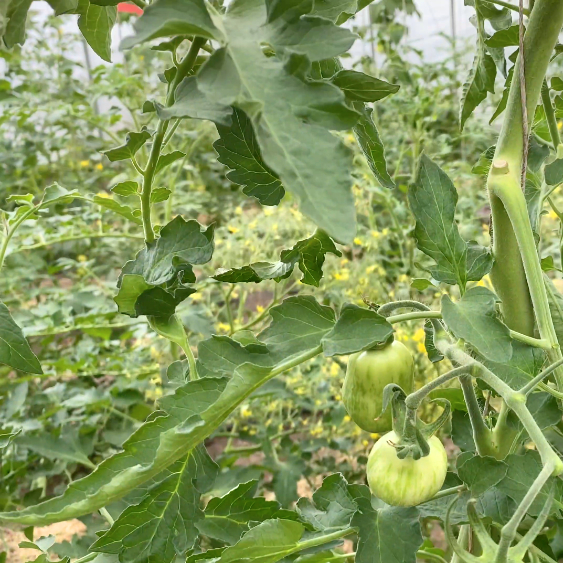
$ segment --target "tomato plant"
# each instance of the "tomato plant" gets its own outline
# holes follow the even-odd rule
[[[0,356],[3,392],[1,441],[2,523],[26,526],[27,547],[40,551],[39,558],[124,563],[188,561],[330,561],[355,558],[360,563],[555,561],[561,557],[563,336],[563,298],[556,288],[561,248],[544,221],[563,218],[555,200],[563,180],[563,151],[558,120],[563,114],[563,82],[558,75],[563,6],[560,0],[512,3],[499,0],[470,0],[477,39],[473,65],[461,90],[459,119],[450,110],[457,91],[457,72],[446,65],[410,66],[402,57],[400,13],[416,14],[413,1],[290,0],[135,0],[132,30],[120,41],[124,64],[90,69],[91,93],[74,74],[62,51],[75,48],[60,32],[35,32],[28,0],[7,0],[0,5],[0,32],[7,69],[0,90],[4,179],[0,270],[12,272],[0,305]],[[47,0],[56,17],[75,15],[84,39],[100,58],[110,63],[118,0]],[[503,119],[497,141],[471,162],[463,134],[494,89],[497,77],[504,85],[491,119]],[[356,15],[368,9],[389,71],[379,74],[373,60],[354,61],[349,52],[363,30]],[[70,547],[34,536],[33,527],[81,518],[88,533]],[[437,161],[447,156],[462,162],[448,168],[466,194],[468,169],[485,182],[488,193],[458,201],[458,189]],[[368,432],[392,431],[364,438],[361,455],[346,434],[361,433],[348,420],[337,393],[346,363],[348,370],[342,396],[349,416]],[[356,277],[359,290],[338,291],[352,277],[349,265],[365,257],[370,266]],[[418,357],[398,341],[414,323]],[[250,401],[262,396],[262,415],[275,425],[255,420]],[[36,67],[25,64],[26,42],[40,53]],[[490,210],[491,238],[473,218]],[[432,521],[442,527],[446,542],[433,545]],[[236,463],[256,453],[261,460],[251,467]],[[57,66],[57,86],[43,79]],[[320,391],[331,394],[331,406],[323,404]],[[346,454],[329,460],[326,448]],[[400,124],[385,128],[386,116]]]

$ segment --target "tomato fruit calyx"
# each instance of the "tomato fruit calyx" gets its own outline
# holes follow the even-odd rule
[[[383,395],[383,412],[391,405],[393,428],[393,433],[397,438],[396,442],[389,442],[395,448],[398,459],[412,458],[418,460],[431,454],[431,448],[429,441],[448,419],[451,411],[450,402],[444,399],[437,399],[433,401],[441,404],[443,411],[439,417],[431,423],[427,424],[419,419],[416,412],[416,408],[410,408],[406,403],[407,396],[401,387],[395,384],[390,384],[385,387]]]

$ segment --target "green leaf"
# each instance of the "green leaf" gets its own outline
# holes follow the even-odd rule
[[[457,285],[464,289],[468,281],[479,281],[492,267],[492,257],[487,250],[473,242],[466,243],[460,236],[455,219],[455,213],[458,196],[455,188],[448,176],[434,163],[424,155],[422,155],[416,182],[410,187],[408,196],[411,209],[416,219],[415,236],[418,248],[436,261],[436,266],[431,269],[431,274],[436,280]]]
[[[115,148],[103,152],[111,162],[129,159],[133,157],[136,153],[151,137],[151,133],[144,126],[141,132],[131,132],[127,134],[125,144]]]
[[[161,154],[158,161],[155,171],[155,175],[178,160],[186,156],[186,154],[178,150],[173,151],[173,152],[165,154]]]
[[[62,431],[60,436],[56,437],[45,432],[35,436],[26,436],[20,437],[17,441],[18,444],[29,449],[50,460],[65,460],[63,461],[78,463],[90,468],[96,467],[88,458],[88,454],[91,453],[91,445],[85,444],[79,437],[78,428],[67,427]]]
[[[78,26],[82,34],[90,46],[99,57],[108,62],[111,62],[111,34],[117,15],[117,8],[114,6],[98,6],[89,2],[89,0],[79,0],[77,11],[79,15]]]
[[[121,45],[122,49],[128,49],[138,44],[155,38],[182,35],[193,35],[210,39],[222,40],[221,34],[214,24],[207,10],[203,0],[158,0],[145,8],[142,16],[135,22],[134,27],[136,34],[123,40]]]
[[[510,69],[506,78],[501,98],[495,111],[489,121],[489,124],[492,124],[497,117],[505,110],[508,101],[508,97],[510,90],[510,86],[513,78],[514,70],[514,65]]]
[[[226,175],[231,182],[243,186],[243,192],[247,195],[256,198],[263,205],[278,205],[285,193],[278,175],[264,163],[251,122],[246,114],[241,110],[233,108],[231,127],[227,127],[217,124],[217,128],[220,138],[212,145],[218,154],[218,161],[231,169]]]
[[[393,329],[386,319],[371,309],[363,308],[353,304],[345,304],[334,327],[322,340],[325,356],[344,355],[372,348],[374,345],[381,344],[389,340],[393,333]]]
[[[387,82],[360,72],[352,70],[342,70],[332,77],[331,82],[344,91],[348,99],[352,101],[367,102],[372,102],[377,101],[397,92],[401,86],[395,84],[391,84]]]
[[[553,283],[548,276],[544,274],[544,279],[548,300],[550,310],[558,342],[561,346],[563,342],[563,297],[555,287]]]
[[[434,324],[428,319],[424,322],[424,327],[425,339],[424,344],[428,358],[432,363],[436,363],[442,361],[444,357],[435,346],[435,331]]]
[[[462,130],[467,119],[486,97],[488,92],[494,93],[494,86],[496,74],[496,65],[491,55],[485,51],[485,47],[480,37],[477,44],[477,53],[474,59],[472,68],[466,81],[463,86],[462,92],[460,114],[460,129]]]
[[[300,550],[299,543],[305,531],[303,524],[290,520],[270,519],[261,523],[246,533],[235,545],[228,547],[223,552],[216,563],[240,563],[247,560],[251,553],[253,563],[275,563],[289,555]]]
[[[278,282],[290,276],[296,264],[299,264],[299,268],[303,274],[301,280],[303,284],[312,285],[318,287],[323,274],[322,267],[324,263],[326,253],[331,253],[341,257],[341,253],[336,247],[331,239],[319,229],[312,237],[298,242],[291,249],[281,251],[280,259],[277,263],[259,262],[242,267],[221,272],[212,277],[219,281],[231,283],[251,282],[258,283],[264,280],[274,279]]]
[[[485,40],[486,45],[491,48],[501,48],[519,45],[519,25],[513,25],[508,28],[500,30],[496,32],[490,37]]]
[[[357,141],[361,148],[366,158],[368,164],[373,174],[383,187],[393,189],[395,185],[387,170],[384,147],[372,118],[372,108],[364,107],[361,111],[361,117],[353,130]]]
[[[512,355],[512,342],[509,329],[496,317],[496,304],[498,300],[497,296],[485,287],[476,286],[468,290],[457,303],[452,302],[448,295],[442,295],[441,308],[443,320],[455,337],[463,339],[487,359],[495,362],[504,363],[508,362]]]
[[[281,10],[279,14],[268,15],[262,0],[251,0],[244,2],[237,0],[231,4],[220,22],[225,34],[225,45],[214,53],[198,73],[198,86],[208,97],[226,105],[232,105],[244,111],[251,120],[263,161],[280,179],[285,189],[297,195],[300,201],[301,210],[321,228],[338,241],[351,242],[355,233],[355,215],[353,198],[351,193],[350,152],[329,130],[334,129],[340,130],[352,127],[359,117],[358,113],[347,106],[343,92],[331,84],[301,80],[291,73],[291,68],[275,57],[265,57],[261,46],[265,43],[304,54],[312,59],[322,51],[322,59],[332,55],[332,38],[338,28],[329,21],[307,16],[295,22],[291,10]],[[293,28],[294,24],[300,44],[288,47],[284,30]],[[315,48],[307,42],[307,33],[323,31]]]
[[[340,473],[336,473],[324,479],[321,487],[314,492],[311,500],[307,498],[300,498],[297,504],[297,509],[302,519],[310,524],[315,530],[328,532],[348,527],[357,509],[357,505],[348,490],[348,484]]]
[[[112,187],[111,190],[114,193],[123,197],[127,197],[133,195],[139,195],[139,183],[132,181],[124,181],[126,182],[121,182]]]
[[[563,159],[557,159],[545,166],[545,180],[547,184],[553,186],[557,185],[563,181]]]
[[[143,276],[132,274],[125,274],[122,278],[118,294],[114,299],[115,303],[117,304],[119,313],[126,314],[132,317],[137,317],[136,302],[140,295],[154,286],[145,282]]]
[[[174,118],[189,118],[210,120],[225,127],[229,127],[231,123],[232,108],[211,99],[198,89],[196,77],[192,76],[183,79],[176,91],[174,104],[169,107],[156,106],[156,110],[160,119],[167,120]]]
[[[150,202],[153,203],[159,203],[167,200],[170,196],[171,190],[167,188],[159,187],[161,188],[156,188],[151,191]]]
[[[479,156],[479,160],[472,166],[471,173],[482,176],[487,176],[489,172],[492,162],[496,148],[496,145],[492,145],[494,146],[489,147]]]
[[[33,0],[12,0],[0,8],[0,30],[4,44],[9,50],[17,44],[23,44],[25,40],[25,30],[28,12]],[[2,30],[2,18],[4,17],[6,22]]]
[[[281,305],[271,308],[270,313],[272,320],[271,325],[258,335],[259,340],[268,346],[277,361],[286,361],[295,355],[317,348],[321,343],[322,338],[333,328],[335,321],[334,311],[329,307],[321,305],[311,296],[297,296],[285,299]]]
[[[107,532],[91,546],[90,551],[117,554],[121,563],[138,563],[148,561],[156,563],[169,563],[177,557],[182,557],[193,545],[198,535],[197,524],[203,517],[203,513],[199,506],[201,494],[207,492],[212,485],[218,469],[203,447],[199,446],[167,470],[168,475],[160,482],[152,486],[140,503],[129,507],[123,512]]]
[[[205,519],[196,521],[196,526],[202,535],[230,544],[236,543],[244,533],[248,531],[252,522],[260,522],[273,517],[278,510],[280,505],[274,501],[268,501],[262,497],[254,498],[258,482],[254,480],[239,485],[223,496],[211,499],[205,509]]]
[[[47,207],[56,204],[65,204],[72,203],[76,197],[80,196],[79,190],[72,190],[70,191],[56,183],[46,187],[41,202],[41,207]]]
[[[202,226],[195,220],[186,221],[180,216],[179,215],[161,229],[159,238],[151,243],[147,243],[145,248],[138,253],[134,260],[127,262],[123,269],[123,274],[133,274],[142,275],[147,284],[158,285],[171,281],[184,269],[186,264],[204,264],[211,259],[214,247],[213,238],[214,227],[211,226],[202,231]]]
[[[541,349],[527,345],[517,341],[512,341],[512,347],[513,351],[510,360],[504,363],[494,362],[484,360],[485,365],[507,384],[515,390],[519,389],[527,383],[534,377],[539,374],[545,362],[546,356],[545,352]]]
[[[257,366],[264,367],[272,367],[274,364],[270,351],[265,345],[259,342],[244,345],[229,337],[213,335],[210,339],[203,340],[198,345],[198,357],[197,361],[199,374],[204,376],[209,375],[230,375],[240,366],[246,363]]]
[[[496,485],[506,476],[508,469],[508,465],[502,461],[491,457],[483,457],[467,452],[459,456],[456,461],[457,468],[457,472],[462,481],[467,485],[470,490],[472,495],[476,497],[484,493],[490,488]]]
[[[421,292],[424,291],[430,287],[436,287],[431,281],[423,278],[416,278],[412,280],[411,285],[412,288],[416,289]]]
[[[118,214],[132,222],[138,225],[142,225],[142,221],[140,217],[140,212],[138,215],[128,206],[122,205],[113,199],[107,197],[103,197],[96,195],[92,201],[97,204]]]
[[[352,526],[359,529],[357,551],[356,549],[356,563],[416,563],[416,554],[423,541],[418,510],[414,508],[395,507],[386,505],[374,497],[361,497],[356,499],[358,510],[352,520]]]
[[[39,374],[43,373],[40,363],[30,347],[20,328],[12,318],[8,309],[4,303],[0,302],[0,363],[25,372]]]

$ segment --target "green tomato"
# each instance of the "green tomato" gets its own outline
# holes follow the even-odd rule
[[[412,355],[405,345],[395,340],[384,348],[357,353],[352,355],[349,360],[342,391],[343,403],[349,415],[356,424],[365,431],[383,433],[392,429],[392,415],[390,406],[382,416],[383,389],[390,383],[398,384],[407,394],[412,392],[414,385],[414,364]]]
[[[393,444],[397,444],[400,440],[394,432],[389,432],[377,441],[370,453],[367,465],[367,477],[370,489],[373,494],[388,504],[396,506],[415,506],[432,498],[442,487],[446,476],[448,463],[445,449],[441,442],[436,436],[432,436],[428,441],[430,448],[430,454],[417,460],[411,457],[400,459]]]

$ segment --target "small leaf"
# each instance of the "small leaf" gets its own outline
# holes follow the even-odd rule
[[[135,214],[135,212],[128,206],[119,204],[118,202],[113,199],[109,197],[102,197],[97,195],[93,197],[93,202],[120,215],[125,218],[134,223],[138,225],[142,225],[142,221],[139,215]]]
[[[480,156],[479,159],[472,168],[471,171],[474,174],[482,176],[487,176],[489,172],[496,149],[496,145],[493,145],[485,150]]]
[[[39,374],[43,373],[40,362],[31,349],[21,330],[12,318],[8,309],[4,303],[0,302],[0,363],[7,365],[15,369],[30,373]]]
[[[111,162],[129,159],[133,157],[136,153],[151,137],[151,135],[145,126],[140,132],[131,132],[127,134],[125,144],[110,150],[103,152]]]
[[[496,66],[494,61],[490,54],[486,52],[485,48],[480,38],[477,45],[477,54],[474,59],[472,68],[467,79],[463,86],[462,93],[460,113],[460,127],[462,131],[467,119],[486,97],[488,92],[494,93],[494,86],[496,74]]]
[[[112,187],[111,190],[114,193],[123,197],[127,197],[133,195],[139,195],[139,183],[132,181],[124,181],[126,182],[121,182]]]
[[[430,287],[436,287],[431,281],[423,278],[414,278],[411,283],[411,287],[418,290],[422,292]]]
[[[453,302],[448,295],[443,295],[441,302],[442,315],[446,324],[456,338],[461,338],[476,349],[479,353],[489,360],[504,363],[509,361],[512,355],[512,342],[509,330],[496,316],[496,304],[498,300],[497,296],[485,287],[476,286],[468,290],[457,304]]]
[[[232,111],[231,107],[208,98],[202,91],[198,89],[196,77],[191,76],[183,79],[176,91],[174,103],[169,107],[156,106],[156,110],[160,119],[167,120],[174,118],[185,118],[202,119],[209,120],[227,127],[231,125],[231,117]]]
[[[342,90],[350,101],[371,102],[377,101],[397,92],[401,86],[395,84],[391,84],[387,82],[360,72],[352,70],[340,70],[330,81]]]
[[[467,453],[459,456],[457,460],[457,472],[462,481],[466,484],[474,496],[478,496],[482,494],[492,487],[496,485],[506,476],[508,469],[507,464],[492,457],[483,457]]]
[[[77,11],[79,13],[78,26],[87,42],[97,55],[107,62],[111,62],[111,33],[116,20],[117,12],[116,6],[99,6],[89,2],[89,0],[79,0]]]
[[[170,197],[171,191],[170,189],[162,187],[156,188],[151,191],[151,195],[150,200],[151,203],[159,203],[165,201]]]
[[[356,563],[416,563],[416,554],[423,542],[418,510],[414,507],[408,508],[388,506],[373,497],[356,498],[358,509],[352,521],[351,526],[358,528],[358,544],[356,554]]]
[[[332,330],[322,340],[325,356],[343,355],[369,349],[375,345],[385,343],[393,335],[393,329],[386,319],[371,309],[363,308],[353,304],[346,304],[342,309],[341,314]]]
[[[182,35],[193,35],[210,39],[221,40],[221,34],[212,22],[203,0],[184,0],[180,3],[176,0],[158,0],[147,7],[142,16],[134,23],[135,35],[122,40],[121,48],[128,49],[138,44],[155,38]]]
[[[490,37],[485,40],[485,44],[489,47],[494,48],[500,48],[514,46],[519,46],[519,25],[513,25],[508,28],[500,30],[496,32]]]
[[[217,123],[217,128],[220,138],[212,145],[218,154],[218,161],[232,169],[226,175],[231,182],[243,186],[243,192],[247,195],[256,198],[263,205],[278,205],[285,193],[278,175],[274,172],[264,163],[259,146],[257,142],[251,122],[243,111],[233,108],[232,125],[228,128]]]
[[[395,185],[387,170],[384,147],[376,127],[371,116],[373,110],[367,107],[361,110],[361,116],[353,130],[356,138],[365,156],[371,171],[383,187],[393,189]]]
[[[159,173],[162,170],[175,162],[180,159],[186,156],[186,154],[178,150],[169,153],[160,155],[155,171],[155,174]]]
[[[563,159],[557,159],[545,166],[545,180],[548,185],[554,186],[560,184],[563,180]]]

